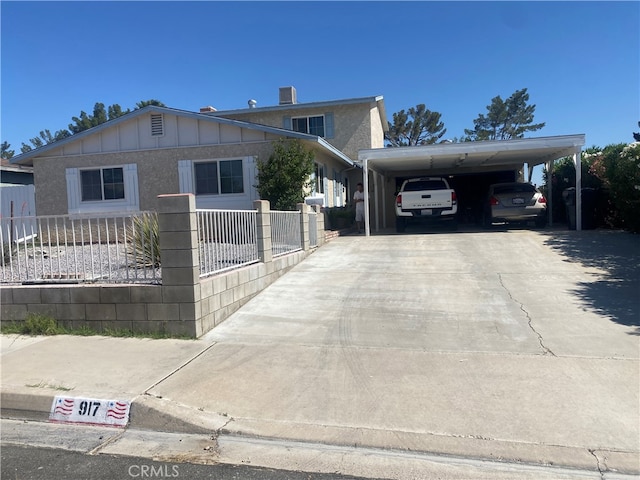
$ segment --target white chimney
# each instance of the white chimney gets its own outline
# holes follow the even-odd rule
[[[296,90],[292,85],[287,87],[280,87],[279,92],[279,105],[288,105],[297,103],[297,97]]]

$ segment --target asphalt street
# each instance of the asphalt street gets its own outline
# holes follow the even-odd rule
[[[27,446],[3,445],[1,451],[1,465],[0,476],[6,480],[131,480],[142,479],[229,480],[356,480],[360,477],[345,476],[338,474],[330,474],[297,472],[255,467],[248,465],[228,465],[224,464],[206,465],[172,462],[160,462],[141,457],[130,457],[111,455],[94,455],[61,449]]]

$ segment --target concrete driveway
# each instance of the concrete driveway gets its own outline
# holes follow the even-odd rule
[[[639,351],[640,237],[617,232],[588,232],[508,230],[501,231],[340,237],[317,251],[205,337],[217,344],[151,390],[151,394],[208,411],[229,416],[225,431],[273,438],[429,452],[450,455],[637,472],[640,447]]]

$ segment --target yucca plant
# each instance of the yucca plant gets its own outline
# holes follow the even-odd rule
[[[134,217],[130,233],[129,253],[134,256],[137,265],[141,267],[159,267],[161,263],[158,228],[158,221],[156,213],[145,213],[141,215]]]

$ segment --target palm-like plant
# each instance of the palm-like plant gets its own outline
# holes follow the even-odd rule
[[[159,267],[161,263],[158,228],[158,221],[156,213],[143,213],[142,215],[134,217],[130,232],[129,252],[135,259],[137,265],[141,267]]]

